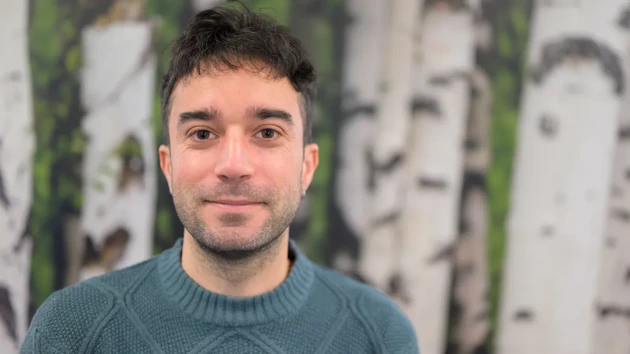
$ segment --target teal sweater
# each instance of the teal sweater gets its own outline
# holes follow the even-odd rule
[[[20,353],[134,353],[216,353],[220,354],[263,353],[325,353],[358,354],[363,353],[418,354],[419,350],[413,327],[398,307],[384,294],[332,270],[318,266],[307,259],[292,241],[290,255],[295,261],[287,279],[280,286],[268,293],[250,298],[233,298],[209,292],[202,288],[185,273],[180,264],[181,238],[173,247],[142,263],[76,284],[53,293],[36,312]]]

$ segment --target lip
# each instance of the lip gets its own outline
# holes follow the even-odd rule
[[[262,203],[246,200],[227,199],[223,199],[221,200],[217,200],[209,201],[209,203],[225,205],[232,206],[242,206],[260,204]]]
[[[263,203],[246,200],[230,200],[218,200],[208,201],[207,204],[217,208],[224,212],[236,213],[240,213],[249,211],[263,204]]]

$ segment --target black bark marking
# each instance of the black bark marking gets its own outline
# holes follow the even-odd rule
[[[0,204],[1,204],[6,208],[4,209],[9,209],[10,206],[10,202],[7,194],[3,176],[2,169],[0,169]]]
[[[630,169],[626,169],[625,173],[625,177],[629,182],[630,180]]]
[[[618,134],[618,138],[619,140],[623,140],[630,139],[630,126],[625,126],[621,127]]]
[[[400,299],[403,303],[407,305],[411,303],[411,298],[406,290],[406,288],[401,276],[398,272],[389,278],[388,290],[387,292],[391,295],[395,296]]]
[[[555,231],[554,227],[551,225],[546,225],[542,227],[541,233],[543,237],[550,237],[554,235],[554,231]]]
[[[480,139],[469,137],[467,137],[464,142],[464,147],[467,152],[474,152],[478,150],[482,145]]]
[[[4,286],[0,286],[0,317],[6,328],[7,332],[12,340],[17,343],[18,339],[17,336],[16,319],[16,315],[12,305],[11,299],[11,295],[8,289]]]
[[[464,209],[466,205],[471,191],[476,189],[481,190],[483,194],[487,195],[487,191],[486,178],[483,172],[471,170],[464,172],[464,174],[460,196],[461,201],[459,204],[459,232],[460,236],[468,236],[474,230],[471,230],[470,221],[466,216]]]
[[[395,210],[388,214],[376,219],[372,224],[373,227],[379,227],[386,224],[393,223],[397,222],[401,216],[401,212],[399,210]]]
[[[388,174],[392,172],[404,162],[404,156],[402,153],[398,153],[390,157],[390,159],[384,163],[380,164],[376,162],[374,157],[372,148],[371,147],[366,150],[366,156],[368,168],[368,181],[367,186],[369,191],[373,191],[376,187],[376,180],[379,175]]]
[[[630,320],[630,308],[622,306],[611,304],[600,304],[598,307],[598,312],[600,319],[604,320],[610,316],[616,316],[625,317]]]
[[[470,77],[469,73],[462,71],[455,71],[441,75],[437,75],[429,78],[429,84],[436,86],[447,86],[458,80],[469,81]]]
[[[514,320],[520,322],[529,322],[533,320],[534,319],[534,315],[532,311],[527,309],[521,309],[517,311],[516,312],[514,316]]]
[[[622,12],[617,23],[619,26],[625,29],[630,29],[630,6],[627,6]]]
[[[107,270],[111,270],[114,265],[120,260],[130,239],[130,235],[126,228],[119,227],[105,237],[100,249],[94,244],[93,238],[89,235],[85,235],[85,249],[84,253],[83,266],[98,265],[102,266]]]
[[[419,187],[425,188],[441,190],[446,190],[448,187],[448,183],[443,179],[434,178],[428,177],[419,177],[417,183]]]
[[[434,264],[443,261],[447,261],[451,259],[452,259],[455,253],[455,243],[452,243],[445,246],[444,246],[429,259],[428,263],[430,264]]]
[[[541,84],[549,74],[552,71],[566,60],[573,60],[577,59],[588,60],[594,60],[598,62],[602,71],[614,84],[614,90],[617,95],[621,95],[624,91],[624,72],[621,66],[621,61],[618,55],[605,44],[597,42],[590,38],[582,37],[565,37],[564,39],[549,41],[544,44],[540,62],[532,65],[531,78],[535,84]]]
[[[548,114],[543,114],[540,119],[539,123],[539,127],[543,136],[547,138],[552,138],[557,135],[558,127],[558,120],[550,115]]]
[[[611,216],[620,220],[624,222],[630,222],[630,210],[619,208],[613,208],[611,211]]]
[[[437,100],[433,98],[425,96],[418,96],[413,98],[411,105],[411,110],[414,117],[416,116],[416,113],[423,112],[427,112],[436,117],[442,117],[442,112],[440,108]]]
[[[630,283],[630,267],[626,269],[625,277],[624,279],[626,284]]]
[[[374,116],[376,112],[376,105],[374,104],[365,104],[363,105],[358,105],[354,106],[346,111],[344,115],[347,118],[351,118],[355,116],[360,115]]]
[[[99,255],[99,251],[94,243],[92,236],[88,234],[84,238],[84,245],[83,264],[84,266],[98,263],[100,257]]]

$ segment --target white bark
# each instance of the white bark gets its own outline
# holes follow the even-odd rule
[[[385,48],[380,79],[381,90],[378,104],[370,157],[373,164],[374,182],[368,205],[369,224],[361,243],[358,267],[360,273],[373,285],[386,291],[396,269],[396,264],[400,235],[400,212],[406,191],[403,183],[405,172],[403,162],[411,115],[410,109],[413,60],[413,38],[419,19],[421,0],[393,0],[388,3],[388,21],[385,34]]]
[[[609,354],[630,353],[630,295],[630,241],[628,237],[630,233],[630,95],[627,90],[630,85],[629,63],[626,58],[625,64],[625,74],[626,90],[619,125],[611,184],[611,191],[607,218],[603,241],[604,245],[599,274],[598,290],[596,304],[596,319],[592,349],[591,353],[600,352]],[[630,45],[625,52],[627,58],[630,57]]]
[[[452,8],[443,1],[425,9],[416,48],[421,59],[416,65],[414,75],[414,116],[409,128],[409,142],[405,174],[406,192],[402,221],[402,239],[398,257],[403,283],[410,298],[406,310],[416,328],[423,354],[440,354],[444,352],[447,328],[450,282],[454,247],[457,231],[463,160],[462,147],[469,104],[469,77],[474,67],[475,44],[472,8],[478,5],[473,1],[468,1],[463,8]]]
[[[88,138],[84,159],[84,202],[81,219],[82,230],[94,244],[99,256],[81,270],[80,280],[112,270],[128,266],[148,258],[152,253],[154,216],[157,183],[156,176],[156,150],[151,122],[155,81],[156,60],[152,47],[152,24],[142,21],[109,23],[103,27],[88,27],[82,34],[84,65],[82,72],[82,101],[88,113],[83,122],[83,128]],[[126,162],[121,156],[120,149],[125,146],[136,150]]]
[[[339,132],[338,146],[339,162],[337,172],[335,201],[345,221],[353,234],[360,238],[368,231],[368,183],[370,167],[366,158],[368,148],[371,144],[374,125],[374,114],[378,100],[378,85],[384,45],[384,32],[387,18],[386,13],[387,0],[380,0],[347,0],[347,12],[351,19],[346,30],[346,41],[342,83],[344,121]],[[350,256],[342,253],[332,261],[336,269],[346,272],[355,272],[355,263]]]
[[[0,346],[2,353],[17,353],[28,328],[28,311],[30,268],[32,241],[29,235],[25,234],[32,202],[32,161],[35,145],[32,104],[31,81],[28,52],[28,0],[1,0],[0,5],[0,47],[4,49],[0,59],[0,294]]]
[[[555,7],[553,2],[536,3],[534,10],[528,63],[530,67],[523,98],[510,213],[508,221],[508,238],[497,343],[497,354],[580,354],[593,353],[593,332],[597,314],[595,310],[597,284],[608,206],[609,184],[614,153],[614,143],[622,96],[618,84],[623,82],[622,57],[626,55],[622,30],[616,23],[625,0],[607,1],[562,3]]]
[[[200,11],[212,8],[219,5],[225,1],[223,0],[192,0],[193,7],[196,11]]]
[[[488,280],[486,242],[488,230],[487,222],[488,216],[488,200],[485,180],[490,164],[491,140],[491,120],[492,86],[487,74],[478,68],[471,77],[471,85],[476,94],[471,100],[471,110],[467,129],[466,147],[464,161],[465,179],[462,203],[460,219],[463,225],[455,254],[455,268],[456,280],[454,286],[454,298],[459,310],[459,321],[456,335],[458,354],[472,354],[486,342],[489,330],[488,297]]]

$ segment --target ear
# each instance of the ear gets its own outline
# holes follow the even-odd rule
[[[172,194],[172,179],[171,168],[170,147],[162,144],[159,148],[159,154],[160,166],[163,173],[167,181],[170,193]]]
[[[301,182],[302,192],[306,192],[309,187],[311,183],[316,169],[318,165],[319,155],[319,149],[317,144],[312,143],[305,146],[304,149],[304,156],[302,170],[302,175]]]

